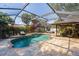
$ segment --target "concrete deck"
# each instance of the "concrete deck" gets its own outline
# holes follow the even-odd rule
[[[75,38],[72,38],[68,39],[70,38],[64,37],[57,37],[52,34],[47,34],[50,36],[49,40],[45,41],[41,42],[43,41],[30,45],[29,47],[21,48],[11,48],[11,46],[10,42],[11,38],[9,39],[4,40],[0,41],[0,56],[79,56],[79,39]],[[68,42],[69,44],[69,50],[68,47]],[[70,43],[69,41],[70,40]]]

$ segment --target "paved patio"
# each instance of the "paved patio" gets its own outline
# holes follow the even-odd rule
[[[43,41],[30,45],[29,47],[21,48],[11,48],[11,46],[10,42],[11,38],[9,39],[4,40],[0,41],[0,56],[65,56],[63,55],[68,56],[79,56],[79,39],[74,38],[70,38],[70,44],[69,42],[69,38],[65,37],[57,37],[52,34],[49,34],[50,37],[49,40],[45,41],[41,42]],[[68,42],[70,46],[69,47],[69,52],[68,49]]]

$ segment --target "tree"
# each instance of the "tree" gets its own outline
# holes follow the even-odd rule
[[[21,18],[23,22],[27,24],[28,26],[30,22],[32,17],[30,14],[25,13],[23,14],[22,14]]]
[[[6,38],[4,37],[9,36],[10,28],[8,25],[9,24],[13,23],[12,22],[12,18],[5,13],[1,12],[0,13],[0,37],[2,38]]]
[[[0,19],[5,21],[6,23],[11,24],[13,22],[11,17],[6,14],[7,13],[0,12]]]

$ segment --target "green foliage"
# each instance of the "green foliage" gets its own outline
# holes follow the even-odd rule
[[[73,27],[68,26],[60,29],[60,34],[63,36],[68,37],[68,36],[72,37],[73,35]]]
[[[17,28],[19,29],[17,30],[22,31],[26,31],[28,29],[26,27],[22,26]]]
[[[45,32],[45,28],[40,28],[39,32],[40,31],[41,32]]]
[[[28,25],[31,20],[31,15],[26,13],[25,13],[23,14],[22,14],[21,18],[23,22],[27,24]]]
[[[5,22],[10,24],[11,22],[12,24],[12,18],[5,13],[1,12],[0,13],[0,18],[2,21],[6,21]]]
[[[1,26],[6,25],[8,25],[8,23],[1,19],[0,20],[0,24]]]
[[[1,12],[0,13],[0,39],[1,37],[4,38],[10,36],[10,27],[7,25],[10,24],[12,23],[12,18],[5,13]]]

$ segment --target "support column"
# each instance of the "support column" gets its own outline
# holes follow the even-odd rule
[[[56,26],[56,37],[57,35],[57,24]]]

